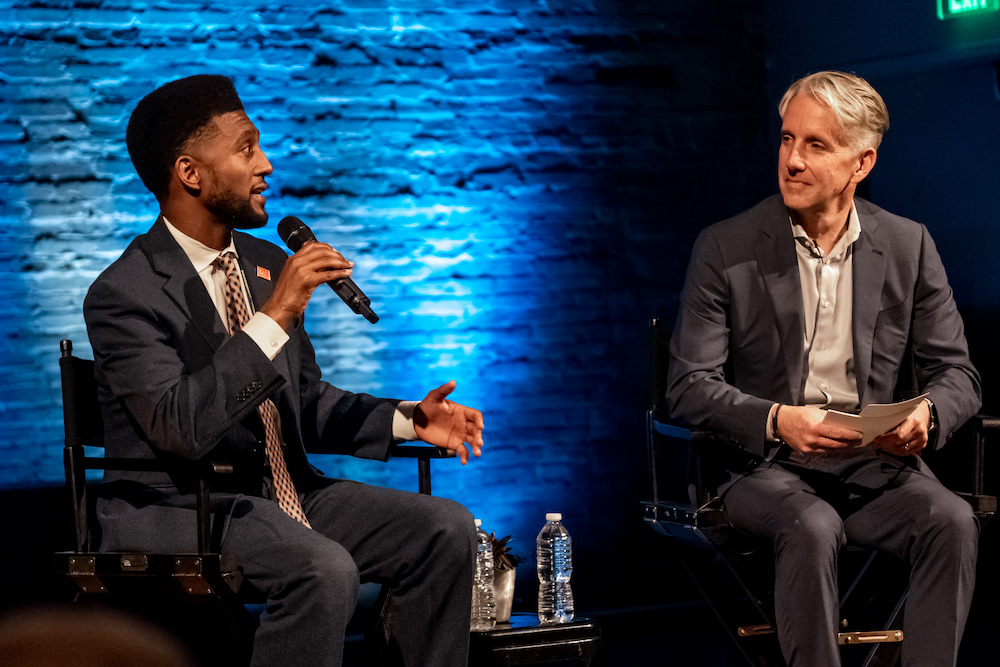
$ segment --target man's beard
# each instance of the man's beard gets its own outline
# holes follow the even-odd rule
[[[255,211],[249,198],[243,198],[230,191],[225,193],[213,194],[205,202],[206,208],[221,219],[229,220],[235,229],[252,229],[264,227],[269,219],[266,211],[259,213]]]

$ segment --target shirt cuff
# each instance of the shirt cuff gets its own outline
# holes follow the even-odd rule
[[[289,337],[282,327],[271,318],[262,312],[256,312],[247,322],[242,329],[259,347],[269,360],[273,360],[278,353],[288,341]]]
[[[396,410],[393,417],[392,434],[394,439],[402,441],[409,441],[416,440],[417,438],[413,421],[413,415],[415,408],[419,403],[416,401],[402,401],[396,406]]]

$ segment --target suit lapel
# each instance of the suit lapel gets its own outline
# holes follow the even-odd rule
[[[855,370],[859,398],[864,405],[864,391],[868,384],[871,367],[874,334],[880,307],[888,255],[886,251],[887,241],[880,232],[877,219],[862,212],[863,201],[858,200],[858,211],[862,231],[853,248],[853,288],[852,323]]]
[[[772,206],[768,208],[760,224],[760,241],[757,245],[758,265],[775,314],[779,344],[787,371],[784,375],[789,396],[794,403],[801,401],[801,380],[803,372],[803,344],[804,318],[798,266],[787,213],[780,197],[776,197]]]
[[[253,243],[256,238],[234,231],[234,241],[237,251],[241,268],[245,277],[255,311],[264,305],[274,291],[274,282],[278,277],[281,267],[269,265],[259,252],[254,252]],[[295,401],[292,397],[297,395],[298,377],[292,370],[297,367],[296,361],[290,358],[288,344],[278,352],[273,361],[275,367],[287,382],[274,398],[279,405],[286,401],[291,401],[288,407],[295,408]],[[297,424],[299,418],[297,409],[282,410],[283,419],[288,414],[294,415]]]
[[[239,258],[240,265],[250,291],[250,296],[256,312],[270,297],[274,289],[273,281],[278,273],[278,267],[260,266],[257,262],[259,261],[246,239],[241,234],[234,232],[234,241]]]
[[[143,239],[143,249],[147,256],[153,269],[164,278],[163,290],[187,317],[194,327],[214,351],[230,336],[202,282],[187,256],[168,231],[161,215]]]
[[[804,318],[797,260],[789,229],[787,214],[779,196],[760,221],[760,242],[757,247],[758,264],[775,313],[780,344],[788,373],[790,396],[798,403],[801,399],[801,385],[804,351],[803,344]],[[870,373],[875,327],[880,307],[888,255],[886,251],[888,240],[882,236],[876,217],[866,214],[865,201],[857,200],[862,233],[853,246],[853,272],[852,323],[855,372],[859,396],[863,404],[864,390],[868,383]]]

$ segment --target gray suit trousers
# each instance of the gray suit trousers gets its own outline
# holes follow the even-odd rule
[[[474,557],[476,542],[473,518],[465,508],[450,500],[343,480],[301,496],[312,531],[287,516],[272,500],[242,495],[235,502],[221,551],[236,555],[244,565],[244,590],[268,602],[254,641],[252,665],[341,666],[345,630],[356,606],[360,583],[374,581],[393,587],[392,636],[407,665],[438,666],[465,666],[467,662]]]
[[[775,610],[778,636],[783,655],[790,666],[824,667],[840,665],[836,635],[838,622],[837,555],[846,542],[891,553],[910,565],[910,589],[904,613],[903,667],[954,665],[974,590],[979,528],[969,504],[944,487],[925,466],[913,466],[885,454],[840,467],[836,474],[807,468],[788,462],[767,462],[732,483],[725,493],[725,505],[733,526],[770,542],[776,555]]]

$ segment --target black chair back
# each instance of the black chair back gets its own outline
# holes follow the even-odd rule
[[[60,340],[60,367],[65,441],[64,462],[66,481],[74,530],[74,545],[77,552],[89,551],[92,545],[88,523],[88,506],[86,492],[85,464],[83,460],[85,455],[84,446],[104,447],[104,428],[94,375],[94,361],[74,357],[72,340]]]

